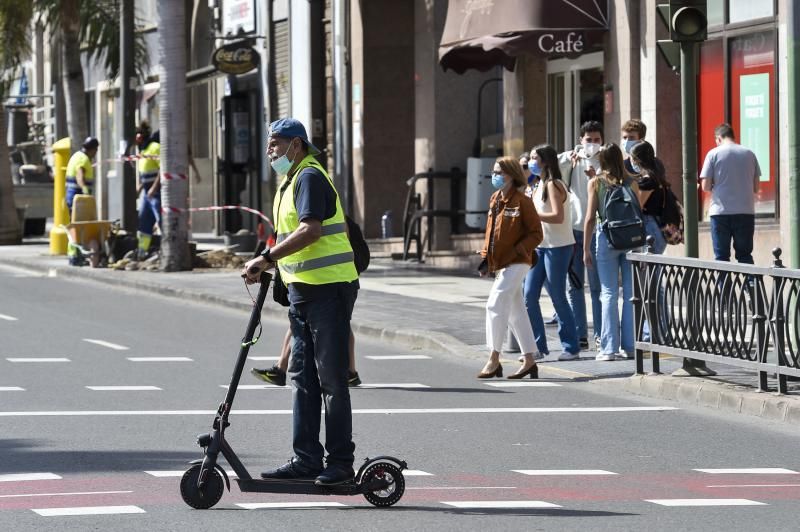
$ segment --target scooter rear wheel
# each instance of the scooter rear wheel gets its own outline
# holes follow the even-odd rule
[[[198,488],[198,481],[202,464],[195,464],[186,471],[183,476],[180,483],[180,491],[184,502],[191,507],[197,509],[207,509],[213,507],[222,497],[224,490],[224,482],[220,473],[215,469],[210,470],[203,491]]]
[[[401,498],[404,493],[405,487],[405,481],[401,469],[391,463],[385,462],[378,462],[368,467],[364,472],[361,478],[361,483],[364,484],[377,479],[388,481],[390,484],[384,489],[375,491],[365,492],[364,496],[368,502],[377,507],[389,507],[397,503]]]

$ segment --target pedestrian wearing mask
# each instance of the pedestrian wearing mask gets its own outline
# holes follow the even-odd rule
[[[596,121],[587,121],[580,126],[580,144],[571,151],[559,154],[559,163],[562,176],[567,186],[577,197],[580,207],[580,216],[573,217],[573,232],[575,244],[569,270],[569,284],[568,299],[575,319],[580,348],[584,350],[589,349],[588,326],[584,288],[585,280],[588,275],[592,311],[595,345],[597,345],[601,332],[600,282],[595,269],[585,269],[583,249],[585,215],[588,204],[588,181],[596,175],[599,164],[597,157],[604,140],[603,125]],[[591,245],[592,253],[596,246]]]
[[[622,152],[618,144],[606,144],[599,154],[600,172],[589,181],[588,189],[589,195],[588,210],[586,215],[583,245],[587,268],[597,270],[601,284],[602,321],[601,348],[595,359],[605,361],[614,361],[619,353],[625,358],[632,358],[634,347],[634,325],[632,297],[633,289],[632,268],[626,257],[626,250],[612,248],[606,235],[597,224],[598,218],[601,223],[606,221],[604,203],[606,193],[610,188],[620,186],[629,186],[635,194],[639,191],[637,184],[625,171]],[[623,300],[621,321],[618,308],[620,277],[622,281]],[[592,236],[596,227],[596,263],[591,256]]]
[[[665,251],[667,244],[661,230],[659,221],[662,215],[666,200],[666,192],[669,186],[663,171],[663,166],[656,158],[652,145],[645,140],[634,145],[630,153],[629,162],[634,174],[638,176],[638,198],[643,212],[646,235],[654,237],[653,252],[660,255]]]
[[[622,126],[621,133],[621,142],[620,146],[622,150],[625,164],[625,168],[628,173],[635,175],[639,173],[633,166],[630,156],[633,149],[638,143],[645,141],[647,129],[646,125],[640,119],[630,119]],[[663,175],[667,174],[663,164],[658,158],[654,158],[655,162],[655,171]]]
[[[535,266],[527,274],[524,289],[524,298],[539,353],[546,356],[549,352],[539,300],[543,286],[546,282],[558,321],[558,331],[562,346],[562,353],[558,360],[572,360],[578,358],[580,349],[575,321],[567,299],[566,285],[568,268],[575,244],[568,190],[562,179],[555,149],[549,145],[539,145],[531,151],[531,163],[533,163],[533,173],[540,176],[540,183],[533,193],[533,202],[542,224],[543,238],[537,249],[538,260]]]
[[[509,326],[519,343],[524,356],[520,370],[507,378],[518,379],[527,376],[538,378],[538,369],[534,357],[536,345],[523,299],[522,288],[523,281],[532,264],[532,254],[542,239],[542,229],[534,204],[521,192],[526,185],[527,179],[517,159],[509,156],[497,159],[493,169],[492,184],[497,191],[491,196],[484,246],[480,253],[484,259],[479,270],[482,276],[494,273],[495,278],[486,306],[486,337],[491,356],[477,378],[502,377],[503,371],[499,358],[506,332]]]

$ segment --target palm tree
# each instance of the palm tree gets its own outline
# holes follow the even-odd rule
[[[71,150],[76,151],[88,134],[88,116],[85,98],[85,85],[80,50],[80,34],[81,24],[79,8],[80,4],[79,0],[60,0],[59,13],[61,37],[62,80],[66,103],[66,113],[68,133],[71,140]]]
[[[158,31],[160,69],[159,78],[161,85],[159,93],[161,152],[163,232],[161,244],[161,268],[166,271],[191,270],[191,259],[188,244],[188,180],[187,125],[186,116],[187,106],[185,76],[186,70],[185,3],[181,1],[159,1],[160,28],[165,31]]]
[[[6,140],[7,136],[4,102],[9,92],[13,74],[23,58],[29,54],[29,31],[32,14],[31,4],[22,0],[0,0],[0,245],[17,244],[21,239],[21,232],[13,195],[13,185],[10,167],[9,152]]]

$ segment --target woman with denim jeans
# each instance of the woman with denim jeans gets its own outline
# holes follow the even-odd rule
[[[551,145],[539,145],[531,151],[532,172],[541,176],[538,186],[533,190],[532,198],[542,224],[543,238],[537,249],[538,260],[535,266],[527,274],[524,287],[524,299],[539,353],[545,357],[549,353],[544,322],[541,311],[539,300],[543,286],[547,283],[548,291],[556,313],[559,337],[562,345],[562,353],[558,360],[573,360],[579,358],[580,350],[574,316],[566,296],[567,273],[575,241],[573,232],[568,190],[562,179],[556,150]]]
[[[624,184],[631,186],[634,192],[638,194],[638,186],[625,170],[622,153],[618,145],[611,143],[605,145],[599,155],[601,171],[588,183],[588,205],[584,228],[584,255],[587,267],[597,268],[601,285],[602,324],[601,347],[596,359],[604,361],[612,361],[619,355],[625,358],[632,358],[634,350],[634,325],[633,306],[631,300],[633,289],[632,268],[626,257],[626,250],[619,250],[611,247],[605,234],[597,223],[598,218],[602,224],[605,217],[604,209],[602,205],[607,188]],[[597,262],[595,265],[590,252],[591,236],[596,231],[596,252]],[[620,277],[622,282],[623,301],[621,320],[618,309],[619,287]]]
[[[667,243],[662,233],[660,219],[664,209],[666,198],[666,191],[669,185],[664,174],[664,167],[657,162],[652,145],[644,140],[633,146],[630,153],[630,159],[631,167],[638,176],[638,188],[637,196],[642,209],[646,234],[654,238],[652,253],[661,254],[665,251]]]

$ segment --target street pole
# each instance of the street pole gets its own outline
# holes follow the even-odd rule
[[[127,156],[131,154],[133,149],[135,130],[135,108],[136,104],[135,93],[134,50],[134,0],[122,0],[120,6],[120,80],[121,122],[119,131],[124,145],[120,143],[121,155]],[[121,216],[122,228],[129,234],[135,234],[137,227],[135,172],[132,164],[122,161],[117,164],[118,174],[122,180],[120,189],[121,193]]]
[[[350,187],[352,178],[351,94],[350,89],[350,1],[346,0],[333,0],[332,33],[333,46],[334,106],[334,181],[345,211],[350,211],[351,201]]]
[[[682,137],[683,183],[685,253],[687,257],[698,258],[699,254],[698,245],[698,215],[697,128],[697,95],[696,91],[697,75],[697,42],[691,41],[680,42],[681,71]],[[714,371],[707,368],[705,361],[688,358],[683,358],[682,368],[679,374],[702,375],[715,375]],[[691,324],[695,316],[688,315]],[[694,288],[690,287],[689,291],[694,292]]]
[[[792,268],[800,268],[800,134],[797,129],[800,125],[800,65],[798,61],[800,50],[800,8],[795,1],[789,1],[787,11],[788,25],[787,29],[788,39],[788,110],[790,127],[788,129],[788,165],[789,169],[788,182],[789,229],[790,263]]]

